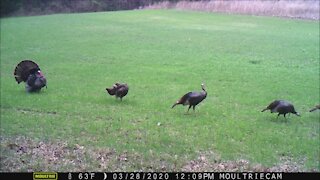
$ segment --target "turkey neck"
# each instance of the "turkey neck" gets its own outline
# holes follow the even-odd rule
[[[202,87],[202,90],[204,90],[200,93],[204,95],[205,98],[207,95],[207,93],[204,87]]]

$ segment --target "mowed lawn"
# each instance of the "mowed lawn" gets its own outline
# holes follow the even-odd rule
[[[309,113],[309,109],[319,103],[319,21],[313,21],[266,17],[243,16],[170,10],[137,10],[127,11],[5,18],[1,18],[1,171],[82,171],[129,171],[146,170],[151,171],[210,170],[218,164],[226,165],[228,161],[239,166],[244,163],[247,169],[279,167],[283,166],[301,171],[320,171],[319,111]],[[39,93],[27,94],[23,84],[17,84],[13,75],[14,67],[23,59],[31,59],[38,63],[48,82],[48,87]],[[206,99],[196,107],[196,111],[187,113],[187,107],[180,105],[171,110],[171,107],[181,96],[190,91],[201,91],[201,83],[205,83],[208,94]],[[291,115],[287,118],[260,111],[275,99],[284,99],[294,104],[301,117]],[[122,102],[106,94],[106,88],[119,81],[129,84],[129,92]],[[195,163],[202,163],[199,168]],[[221,169],[231,171],[235,169]]]

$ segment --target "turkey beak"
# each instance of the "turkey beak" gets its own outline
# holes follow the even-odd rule
[[[297,112],[296,115],[300,117],[302,116]]]

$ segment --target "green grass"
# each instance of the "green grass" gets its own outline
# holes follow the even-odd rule
[[[319,103],[319,22],[265,17],[257,17],[168,10],[144,10],[142,11],[127,11],[7,18],[1,20],[1,137],[11,138],[24,136],[36,140],[50,142],[62,141],[72,145],[77,144],[94,150],[111,148],[120,153],[137,154],[140,158],[129,158],[130,164],[125,166],[108,166],[107,170],[133,170],[146,169],[161,170],[161,163],[169,170],[179,170],[189,161],[197,158],[200,152],[214,152],[224,160],[248,159],[251,163],[270,167],[280,163],[282,157],[290,157],[295,162],[304,161],[302,171],[320,170],[319,112],[308,113],[308,109]],[[14,81],[13,70],[22,59],[31,59],[37,62],[48,80],[48,89],[44,89],[38,94],[26,94],[23,83],[19,85]],[[177,106],[171,110],[172,104],[185,93],[192,91],[200,91],[202,81],[206,84],[208,96],[196,109],[195,113],[191,111],[186,115],[187,107]],[[301,117],[291,115],[287,121],[282,117],[276,118],[276,114],[259,112],[274,99],[286,99],[294,104]],[[118,81],[129,83],[129,94],[121,102],[106,94],[105,88]],[[88,162],[86,169],[102,169],[93,160]],[[27,165],[26,169],[18,168],[12,170],[38,169],[37,165]],[[7,151],[2,151],[2,157],[10,158]],[[61,171],[71,167],[56,167]]]

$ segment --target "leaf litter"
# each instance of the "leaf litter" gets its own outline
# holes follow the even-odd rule
[[[176,166],[160,157],[155,157],[150,160],[144,159],[142,154],[135,152],[117,152],[112,148],[92,148],[77,144],[69,144],[66,142],[58,141],[54,142],[28,138],[19,136],[21,137],[1,137],[0,172],[23,172],[46,171],[72,172],[81,171],[174,171],[197,172],[207,171],[208,172],[221,172],[225,171],[232,172],[252,171],[265,172],[300,172],[305,171],[304,166],[305,160],[294,162],[292,158],[285,156],[281,157],[278,164],[271,167],[265,167],[260,164],[254,164],[245,159],[233,160],[221,160],[218,154],[211,152],[199,152],[197,158],[193,160],[189,160],[181,165]],[[165,156],[170,157],[167,153]],[[307,170],[310,171],[317,171],[315,170]]]

